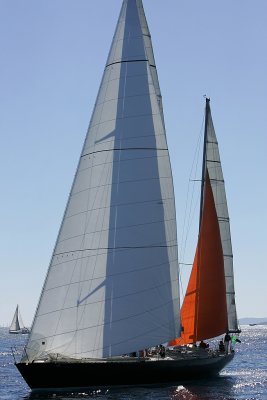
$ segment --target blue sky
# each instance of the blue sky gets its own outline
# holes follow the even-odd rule
[[[121,0],[44,0],[1,0],[0,25],[1,72],[0,77],[0,123],[1,141],[0,174],[1,178],[0,237],[1,265],[0,296],[0,323],[10,323],[16,304],[20,304],[23,318],[27,325],[31,323],[48,266],[98,89],[121,5]],[[226,0],[222,2],[211,0],[167,0],[163,1],[143,0],[152,37],[163,99],[165,119],[176,193],[178,236],[183,262],[192,262],[195,249],[198,206],[192,217],[192,229],[188,232],[187,249],[183,252],[182,235],[188,182],[203,119],[205,93],[211,98],[212,113],[219,143],[227,191],[233,243],[237,307],[239,317],[251,316],[266,317],[267,291],[267,267],[264,255],[267,243],[266,135],[267,127],[266,99],[267,87],[266,25],[267,5],[266,0]],[[188,267],[182,267],[184,276]],[[188,187],[191,194],[193,183]]]

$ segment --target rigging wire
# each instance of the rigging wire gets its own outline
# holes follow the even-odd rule
[[[201,127],[197,137],[195,150],[194,152],[193,159],[189,175],[187,190],[185,209],[183,221],[182,234],[180,249],[179,254],[180,254],[179,269],[180,280],[181,294],[183,299],[185,294],[183,286],[183,278],[184,266],[193,265],[184,261],[186,252],[187,242],[190,230],[192,228],[192,224],[195,217],[196,208],[199,201],[200,191],[195,199],[196,193],[196,184],[199,180],[196,177],[198,173],[200,151],[201,145],[201,140],[203,136],[203,130],[205,117],[205,113],[203,116]],[[193,186],[191,185],[193,181]]]

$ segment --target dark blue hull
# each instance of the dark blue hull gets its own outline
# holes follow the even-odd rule
[[[53,362],[17,363],[16,365],[21,374],[31,389],[36,390],[51,389],[49,390],[61,389],[66,390],[70,389],[106,387],[121,385],[127,386],[132,385],[154,384],[172,382],[180,382],[184,380],[206,378],[212,376],[216,376],[234,356],[234,354],[212,357],[174,360],[170,359],[151,360],[145,359],[134,359],[81,362]]]

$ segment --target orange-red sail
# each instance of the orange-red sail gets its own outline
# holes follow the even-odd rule
[[[198,243],[192,270],[183,304],[181,310],[181,318],[183,330],[181,337],[170,342],[169,345],[173,345],[190,343],[217,336],[227,331],[227,318],[226,289],[224,271],[224,264],[222,247],[218,220],[209,176],[207,170],[206,172],[203,209]]]

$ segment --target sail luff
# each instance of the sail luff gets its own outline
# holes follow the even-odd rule
[[[30,360],[56,352],[74,358],[92,357],[97,358],[123,354],[165,342],[179,332],[179,303],[176,223],[172,177],[161,104],[158,100],[160,93],[153,57],[152,45],[144,14],[141,0],[125,0],[123,4],[79,163],[45,282],[26,351]]]

